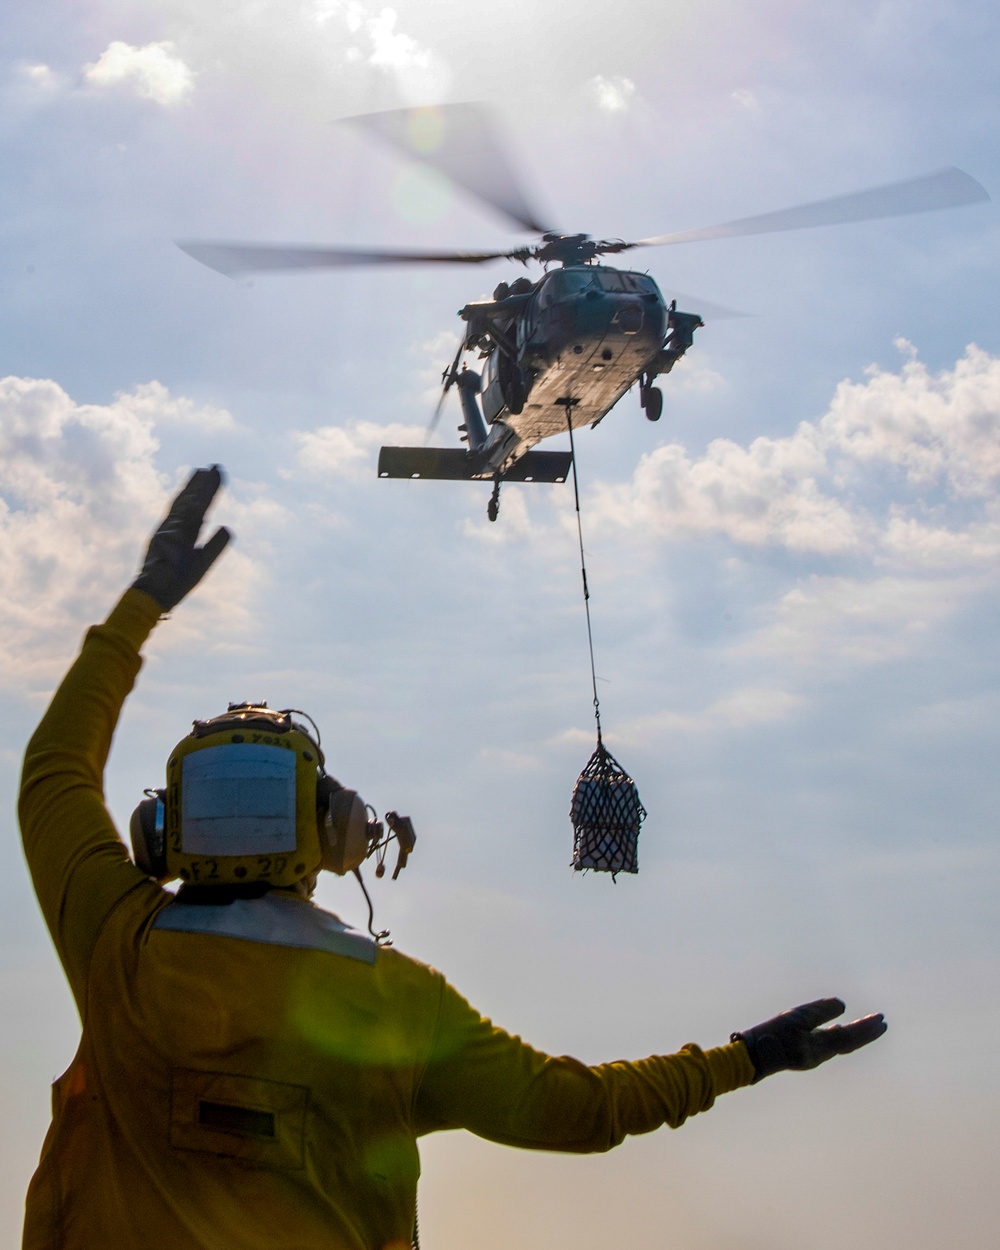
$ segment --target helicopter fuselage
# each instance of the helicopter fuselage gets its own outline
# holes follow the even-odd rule
[[[460,314],[469,326],[464,345],[486,359],[481,382],[482,414],[488,429],[481,444],[468,420],[463,427],[470,449],[481,463],[475,476],[488,477],[503,474],[539,441],[566,431],[570,421],[574,429],[597,423],[637,381],[668,370],[679,353],[664,352],[671,315],[654,280],[646,274],[597,265],[576,265],[554,270],[533,285],[524,279],[509,288],[503,283],[497,290],[498,299],[466,305]]]
[[[656,375],[668,372],[689,347],[702,318],[667,305],[650,275],[582,262],[553,270],[534,283],[526,278],[497,286],[493,300],[470,303],[459,311],[468,327],[453,365],[445,373],[445,388],[458,387],[464,419],[458,430],[468,450],[383,448],[379,460],[379,476],[394,477],[533,481],[564,481],[570,462],[569,453],[532,451],[535,444],[573,429],[596,425],[629,389],[639,383],[641,404],[652,421],[659,418],[661,395],[651,384]],[[476,353],[484,363],[482,373],[457,364],[464,353]],[[495,496],[489,511],[492,519],[496,510]]]

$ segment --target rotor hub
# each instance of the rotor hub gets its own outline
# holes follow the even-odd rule
[[[598,253],[599,245],[587,234],[564,235],[548,231],[542,237],[543,242],[534,252],[535,259],[543,263],[555,262],[567,265],[586,263],[594,259]]]

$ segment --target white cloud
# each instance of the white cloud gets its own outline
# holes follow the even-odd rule
[[[84,65],[84,79],[89,85],[97,87],[123,87],[133,91],[142,98],[164,105],[176,104],[187,98],[193,90],[194,76],[191,70],[175,53],[175,44],[170,41],[157,42],[138,47],[117,40],[112,41],[96,62]]]
[[[722,534],[740,544],[781,546],[791,550],[830,554],[854,550],[862,543],[866,528],[863,518],[856,516],[836,498],[823,493],[816,478],[826,469],[823,450],[808,430],[787,439],[758,438],[746,448],[728,440],[714,440],[700,459],[692,459],[679,444],[663,445],[642,458],[628,485],[598,485],[591,509],[598,521],[628,528],[638,526],[660,536]]]
[[[452,77],[446,62],[430,48],[419,44],[417,40],[397,28],[398,15],[392,8],[383,8],[377,16],[368,20],[365,25],[372,48],[367,64],[393,73],[399,90],[409,103],[419,106],[446,95]]]
[[[173,397],[158,383],[150,383],[105,405],[77,405],[54,381],[9,377],[0,380],[0,679],[6,687],[28,688],[49,681],[65,662],[67,645],[75,645],[81,621],[101,619],[137,571],[147,533],[161,516],[176,484],[156,469],[157,423],[197,419],[198,411],[190,401]],[[238,618],[256,581],[249,560],[237,552],[227,552],[207,590],[199,593],[196,609],[182,613],[177,639],[197,627],[199,620],[223,611],[231,631],[234,611]],[[205,421],[218,423],[220,410],[206,409]]]
[[[663,445],[642,458],[629,484],[599,486],[595,500],[598,517],[620,527],[650,530],[659,535],[718,534],[748,546],[772,546],[794,552],[853,555],[920,566],[978,564],[996,557],[1000,535],[996,489],[1000,476],[1000,360],[972,345],[956,366],[935,376],[913,356],[895,373],[873,369],[864,383],[841,382],[828,411],[818,422],[802,422],[792,434],[782,438],[759,437],[745,447],[726,439],[713,440],[701,457],[693,458],[678,444]]]
[[[663,733],[711,732],[720,728],[740,729],[753,728],[786,720],[805,703],[803,697],[782,688],[759,685],[738,687],[699,711],[687,713],[668,710],[639,718],[616,727],[608,740],[623,746],[640,745]]]
[[[365,11],[363,5],[356,0],[349,0],[345,7],[345,14],[344,16],[345,24],[350,32],[355,33],[362,27],[365,16]]]
[[[636,90],[634,82],[629,78],[622,76],[607,77],[598,75],[588,81],[588,90],[600,109],[608,113],[619,113],[627,111],[631,106]]]
[[[361,29],[367,17],[365,6],[356,0],[314,0],[310,10],[313,20],[318,26],[323,27],[330,23],[333,18],[340,16],[346,29],[351,33],[355,33]]]
[[[760,108],[759,100],[753,92],[745,88],[740,88],[731,92],[730,97],[739,107],[749,111],[756,111]]]
[[[314,0],[309,12],[314,22],[320,27],[324,26],[342,10],[341,0]]]
[[[22,78],[41,91],[54,91],[59,85],[58,77],[49,66],[43,63],[34,63],[32,64],[24,64],[19,67]]]
[[[29,114],[48,107],[64,97],[72,85],[66,77],[47,64],[40,62],[21,62],[14,66],[5,98],[6,109]]]
[[[430,49],[423,47],[411,36],[397,29],[398,13],[390,8],[384,8],[377,16],[368,20],[366,26],[372,42],[372,52],[368,62],[375,66],[395,70],[407,70],[413,68],[429,68],[431,61]]]
[[[509,773],[539,773],[545,770],[546,764],[537,753],[519,752],[491,746],[482,748],[477,755],[478,762],[493,774],[505,775]]]
[[[138,385],[132,394],[118,396],[116,402],[141,419],[184,426],[195,426],[207,432],[229,431],[236,428],[236,423],[228,410],[198,403],[183,396],[173,397],[162,383],[155,381]]]
[[[936,579],[891,576],[871,578],[813,575],[789,591],[766,610],[767,621],[760,630],[732,649],[737,655],[777,657],[784,663],[847,661],[851,664],[881,663],[907,654],[917,639],[947,617],[983,582],[974,578],[950,581],[946,592]]]
[[[884,464],[904,469],[909,485],[917,489],[942,485],[958,496],[992,497],[1000,471],[1000,361],[972,344],[954,369],[933,377],[905,341],[896,342],[909,358],[898,374],[872,369],[867,383],[841,383],[819,429],[828,448],[861,466]]]
[[[757,726],[784,720],[804,702],[802,698],[785,690],[758,686],[740,688],[712,704],[706,711],[704,719],[710,723],[715,722],[738,728]]]
[[[719,372],[700,362],[697,357],[692,361],[690,353],[677,363],[671,373],[671,388],[698,393],[706,393],[716,390],[725,385],[725,378]]]
[[[368,421],[355,421],[345,425],[320,427],[313,431],[293,431],[293,441],[299,446],[296,458],[299,473],[308,476],[333,476],[356,478],[370,476],[378,448],[384,444],[395,445],[418,445],[422,443],[425,431],[419,426],[396,423],[381,425]]]
[[[336,24],[353,37],[351,43],[339,49],[339,54],[350,64],[363,63],[393,75],[402,94],[413,104],[426,104],[429,100],[440,97],[446,92],[451,75],[443,59],[433,50],[399,27],[399,13],[389,6],[375,11],[356,0],[315,0],[309,12],[315,25],[326,31]]]
[[[670,709],[616,723],[611,731],[606,733],[607,742],[612,749],[643,747],[662,736],[712,733],[722,729],[745,730],[786,721],[806,703],[803,696],[779,687],[750,685],[735,688],[726,695],[697,711],[681,712]],[[580,746],[593,742],[593,728],[572,727],[562,731],[541,744],[545,747]]]
[[[882,546],[884,562],[926,570],[946,572],[961,567],[986,568],[995,563],[1000,555],[1000,521],[996,520],[980,523],[972,523],[958,530],[924,524],[915,519],[892,515],[885,529]]]
[[[752,634],[731,648],[733,655],[770,656],[781,661],[873,663],[902,655],[985,586],[1000,565],[1000,359],[972,345],[952,369],[931,373],[908,343],[898,343],[905,359],[897,373],[872,368],[863,382],[841,382],[826,414],[782,438],[757,438],[745,446],[723,439],[713,441],[699,457],[676,444],[664,445],[643,457],[628,483],[596,485],[589,507],[591,522],[634,535],[637,542],[716,535],[742,548],[766,548],[803,558],[835,559],[842,566],[833,572],[788,573],[778,596],[757,609]]]

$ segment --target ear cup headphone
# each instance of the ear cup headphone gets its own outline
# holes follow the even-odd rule
[[[317,779],[317,817],[322,858],[321,868],[343,876],[360,866],[369,853],[373,838],[378,832],[369,821],[367,806],[356,791],[345,788],[327,774],[321,773]]]
[[[146,790],[147,797],[140,801],[130,817],[130,838],[136,865],[152,879],[163,882],[167,875],[165,832],[165,789]]]

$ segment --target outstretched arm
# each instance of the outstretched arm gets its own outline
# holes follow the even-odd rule
[[[120,712],[141,665],[139,650],[163,612],[173,607],[197,582],[228,541],[228,534],[221,530],[202,549],[195,546],[203,517],[222,480],[218,469],[198,470],[175,500],[166,520],[151,540],[142,572],[103,625],[88,630],[81,653],[61,684],[27,748],[23,768],[19,812],[24,848],[39,904],[82,1012],[90,961],[103,921],[122,897],[136,888],[158,889],[132,863],[107,810],[103,790],[103,772]]]
[[[808,1068],[873,1041],[886,1030],[881,1015],[835,1029],[816,1028],[844,1009],[840,1000],[826,1000],[797,1009],[733,1038],[730,1044],[705,1051],[691,1043],[674,1054],[588,1066],[572,1058],[547,1056],[490,1024],[448,985],[443,989],[437,1037],[419,1089],[417,1104],[418,1132],[462,1127],[494,1141],[514,1146],[578,1153],[606,1151],[627,1137],[667,1125],[677,1128],[690,1116],[709,1109],[717,1096],[757,1081],[772,1072],[789,1067]]]
[[[424,1073],[417,1100],[418,1132],[462,1127],[490,1140],[513,1146],[578,1153],[607,1151],[628,1136],[651,1131],[665,1124],[678,1128],[690,1116],[710,1108],[718,1095],[751,1083],[755,1073],[743,1044],[731,1044],[707,1051],[690,1044],[675,1054],[589,1066],[571,1057],[546,1055],[499,1029],[482,1017],[448,985],[444,987],[435,1048]]]

